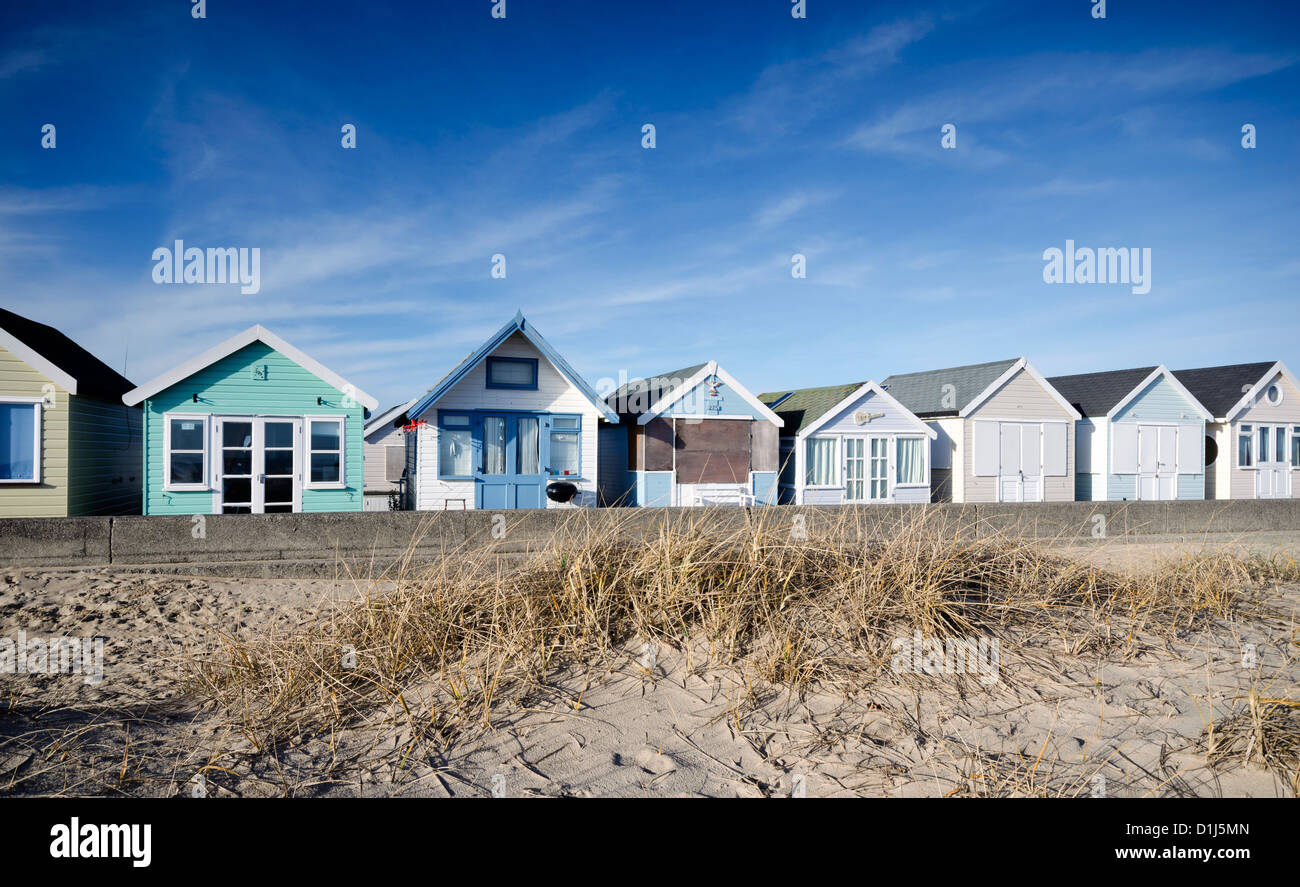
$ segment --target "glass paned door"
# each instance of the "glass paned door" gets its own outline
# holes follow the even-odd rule
[[[298,490],[298,465],[295,429],[296,423],[292,420],[267,420],[260,420],[262,427],[262,442],[260,478],[262,482],[262,511],[266,513],[291,513],[297,510]]]
[[[877,501],[887,500],[888,496],[888,438],[874,437],[870,439],[871,462],[870,467],[870,485],[871,499]]]
[[[845,438],[845,468],[846,490],[845,496],[847,501],[860,501],[866,498],[866,476],[865,438]]]
[[[486,475],[504,475],[506,471],[506,418],[501,416],[484,416],[483,421],[483,464],[482,473]]]
[[[534,415],[499,414],[481,414],[482,455],[481,468],[475,475],[475,507],[486,509],[540,508],[545,506],[542,432],[545,417]]]
[[[220,444],[220,472],[219,488],[221,499],[221,514],[244,514],[253,513],[254,501],[253,491],[254,437],[254,420],[225,419],[217,422],[215,433]]]
[[[213,433],[219,453],[217,487],[220,514],[287,513],[301,511],[302,463],[302,420],[294,418],[218,418],[214,423]]]

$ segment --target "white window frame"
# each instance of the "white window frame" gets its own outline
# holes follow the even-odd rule
[[[802,439],[804,468],[801,480],[803,489],[812,490],[828,490],[843,489],[845,485],[845,476],[843,468],[844,453],[846,452],[842,437],[838,435],[812,435]],[[824,441],[829,440],[834,443],[834,450],[831,462],[834,470],[835,478],[831,484],[813,484],[807,482],[807,475],[809,467],[808,444],[814,440]]]
[[[1284,402],[1285,394],[1282,385],[1282,380],[1279,378],[1269,384],[1265,389],[1263,395],[1263,401],[1272,406],[1279,406]],[[1272,399],[1269,395],[1275,389],[1278,395],[1276,400]]]
[[[0,479],[0,484],[7,485],[34,485],[42,483],[42,470],[43,456],[42,447],[43,437],[42,432],[44,399],[39,397],[0,397],[0,403],[25,405],[34,407],[33,450],[33,478]]]
[[[310,415],[304,417],[304,462],[303,489],[340,490],[347,488],[346,435],[347,428],[345,415]],[[312,471],[312,456],[314,452],[330,453],[334,450],[315,450],[312,446],[312,425],[316,422],[337,422],[339,426],[339,480],[335,482],[315,482],[311,481]]]
[[[1238,423],[1236,430],[1236,438],[1234,442],[1234,457],[1233,464],[1236,468],[1244,470],[1252,470],[1256,468],[1258,461],[1257,442],[1255,438],[1258,427],[1256,423]],[[1241,446],[1240,442],[1243,435],[1249,442],[1251,460],[1250,464],[1241,464]]]
[[[912,440],[918,440],[922,442],[922,480],[915,482],[902,482],[897,480],[897,467],[894,469],[892,480],[895,488],[911,489],[922,488],[930,486],[930,454],[929,439],[923,435],[917,435],[900,433],[894,435],[894,450],[897,455],[899,442],[905,439]],[[896,455],[894,461],[896,467],[899,461]]]
[[[210,480],[211,456],[211,416],[207,414],[183,413],[163,413],[164,428],[163,491],[174,492],[210,491],[212,487]],[[194,421],[202,423],[202,481],[198,483],[173,483],[171,479],[170,462],[172,454],[171,437],[171,421]],[[195,452],[192,450],[183,450],[180,452]]]

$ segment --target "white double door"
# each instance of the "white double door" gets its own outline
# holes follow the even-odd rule
[[[232,514],[288,513],[301,511],[302,471],[302,419],[290,417],[260,417],[235,416],[217,418],[213,423],[213,445],[216,494],[215,513]]]
[[[1139,424],[1138,429],[1138,454],[1137,499],[1148,501],[1167,501],[1177,499],[1177,464],[1179,427],[1172,425],[1153,425]]]
[[[844,473],[846,489],[844,498],[848,502],[892,502],[892,493],[890,481],[890,438],[878,436],[844,437]]]
[[[1291,467],[1288,460],[1289,454],[1288,427],[1281,425],[1258,425],[1255,430],[1257,449],[1256,476],[1256,497],[1261,498],[1291,498]]]
[[[1039,423],[1024,423],[1004,422],[999,424],[998,502],[1044,502],[1043,463],[1043,425]]]

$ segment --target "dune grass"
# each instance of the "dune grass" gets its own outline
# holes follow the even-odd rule
[[[490,545],[467,547],[429,563],[417,563],[412,552],[380,576],[356,577],[367,592],[296,632],[279,637],[222,635],[187,662],[188,687],[263,750],[293,736],[338,728],[387,710],[408,719],[422,737],[448,741],[470,726],[490,725],[502,704],[545,688],[560,670],[597,671],[635,662],[638,644],[662,644],[692,656],[692,668],[739,667],[760,680],[797,689],[854,685],[889,678],[892,643],[917,631],[940,640],[1002,635],[1008,628],[1049,636],[1071,653],[1100,648],[1122,656],[1142,638],[1170,637],[1211,619],[1229,619],[1247,603],[1246,589],[1264,580],[1300,581],[1296,562],[1211,553],[1173,559],[1138,575],[1109,571],[1048,552],[1042,542],[1010,535],[978,538],[919,511],[882,539],[866,538],[850,513],[805,532],[795,532],[787,518],[755,510],[747,522],[703,508],[696,515],[663,524],[652,537],[628,532],[618,511],[576,511],[542,550],[507,564]]]

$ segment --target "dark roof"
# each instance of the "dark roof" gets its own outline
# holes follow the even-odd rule
[[[681,387],[703,369],[708,364],[703,363],[641,379],[635,379],[620,387],[605,398],[607,404],[622,416],[638,416],[663,397]]]
[[[1148,367],[1051,377],[1047,381],[1084,417],[1105,416],[1158,367]]]
[[[1224,418],[1229,410],[1240,400],[1249,388],[1257,383],[1276,362],[1262,362],[1180,370],[1174,371],[1174,375],[1215,418]]]
[[[780,431],[781,436],[796,436],[805,428],[811,425],[865,384],[865,381],[838,385],[772,392],[758,395],[759,400],[774,411],[784,424]]]
[[[4,309],[0,309],[0,327],[77,381],[77,395],[94,397],[119,402],[123,394],[135,388],[134,384],[57,329],[31,320]]]
[[[919,417],[955,416],[1017,362],[1019,358],[929,371],[889,376],[880,384],[883,389]],[[955,405],[945,403],[946,386],[950,386],[955,399]]]

